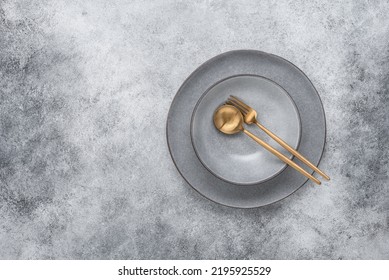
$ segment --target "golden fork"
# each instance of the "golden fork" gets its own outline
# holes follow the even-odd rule
[[[328,181],[331,178],[314,165],[308,160],[298,152],[287,144],[287,143],[270,131],[260,123],[258,122],[257,117],[257,112],[252,108],[237,97],[231,95],[228,99],[226,103],[236,107],[240,110],[243,115],[245,124],[252,124],[254,123],[262,130],[278,143],[284,148],[295,156],[305,164],[315,171]]]

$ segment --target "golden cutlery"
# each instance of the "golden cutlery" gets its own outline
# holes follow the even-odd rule
[[[315,171],[327,180],[330,180],[330,177],[327,175],[298,152],[290,146],[284,141],[269,130],[260,123],[258,121],[257,116],[257,112],[252,108],[237,97],[231,95],[228,99],[227,103],[236,107],[240,110],[243,115],[245,124],[255,124],[279,144],[284,148],[295,156],[305,164],[309,167]]]
[[[268,144],[247,130],[243,126],[244,121],[243,116],[240,110],[234,106],[230,105],[223,105],[216,110],[214,114],[214,119],[213,119],[215,127],[220,131],[226,134],[235,134],[241,132],[245,133],[247,135],[259,144],[276,156],[281,160],[289,165],[311,180],[320,185],[322,183],[306,171],[288,158]]]

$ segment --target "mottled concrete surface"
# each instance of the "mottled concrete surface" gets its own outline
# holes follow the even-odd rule
[[[212,259],[217,258],[242,259],[389,259],[388,177],[389,109],[389,3],[382,1],[231,1],[94,1],[0,1],[0,259]],[[166,143],[165,124],[170,103],[182,82],[201,63],[218,54],[233,49],[257,49],[282,56],[299,66],[311,79],[322,97],[328,121],[327,145],[321,166],[333,179],[319,188],[309,182],[295,194],[280,202],[264,208],[247,210],[232,209],[212,203],[191,189],[177,171],[170,157]]]

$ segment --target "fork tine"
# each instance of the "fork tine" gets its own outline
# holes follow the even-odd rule
[[[238,108],[244,115],[247,114],[248,110],[247,110],[238,103],[233,100],[228,100],[227,103],[229,103],[229,104],[234,106]]]
[[[231,95],[230,98],[230,99],[235,101],[235,102],[239,104],[247,110],[249,110],[252,108],[249,106],[241,100],[235,96]]]
[[[230,98],[230,99],[227,100],[232,103],[233,103],[233,105],[240,108],[240,110],[244,110],[246,112],[250,111],[240,103],[239,102],[235,100]]]
[[[230,100],[229,102],[234,106],[238,108],[238,109],[243,113],[245,114],[249,111],[245,109],[247,108],[245,108],[240,104],[234,100]]]
[[[246,110],[250,110],[252,108],[249,106],[241,100],[238,98],[232,95],[230,95],[230,98],[241,104],[241,106],[246,108]]]
[[[230,101],[231,100],[227,100],[225,103],[225,105],[230,105],[235,107],[235,104]],[[240,110],[239,107],[238,109]]]

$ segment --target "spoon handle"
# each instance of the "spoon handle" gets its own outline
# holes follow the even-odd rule
[[[288,158],[268,144],[247,130],[243,128],[243,132],[267,150],[276,156],[281,160],[289,165],[314,182],[320,186],[321,182],[306,171]]]
[[[291,147],[285,142],[280,138],[273,133],[257,121],[256,120],[256,125],[273,139],[284,148],[295,156],[305,164],[323,177],[327,180],[330,180],[329,176],[327,175],[303,156],[301,154]]]

